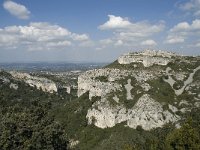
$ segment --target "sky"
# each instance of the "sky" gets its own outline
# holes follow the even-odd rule
[[[112,0],[0,0],[0,62],[33,62],[37,61],[48,62],[111,62],[115,60],[124,53],[137,51],[141,51],[146,49],[163,50],[174,52],[185,55],[200,55],[200,0]]]

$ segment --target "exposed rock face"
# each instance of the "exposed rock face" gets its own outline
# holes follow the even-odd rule
[[[13,83],[11,83],[9,87],[14,89],[17,90],[18,89],[18,85]]]
[[[127,100],[129,100],[133,99],[132,94],[131,96],[131,91],[133,87],[131,84],[131,79],[127,79],[129,80],[127,82],[129,83],[125,85],[126,91],[127,89]]]
[[[5,77],[0,77],[0,81],[1,79],[3,83],[10,83],[10,80]]]
[[[119,83],[114,81],[122,79],[128,76],[134,76],[138,82],[142,84],[143,83],[148,80],[151,79],[155,78],[151,72],[141,71],[136,71],[126,70],[114,69],[107,68],[103,69],[98,69],[87,71],[78,77],[78,94],[77,92],[78,97],[79,97],[86,92],[89,91],[89,97],[91,100],[91,97],[96,96],[100,96],[102,97],[109,93],[113,92],[114,91],[120,90],[122,89],[122,85]],[[96,80],[97,77],[103,77],[107,77],[108,81],[106,82],[101,82],[100,80]],[[143,87],[146,88],[148,87]]]
[[[117,67],[113,67],[88,71],[79,76],[78,81],[78,97],[89,91],[89,96],[90,100],[96,96],[100,96],[101,100],[96,100],[88,111],[86,118],[88,119],[88,123],[96,126],[102,128],[112,127],[121,122],[126,122],[126,125],[131,128],[135,128],[141,125],[143,129],[148,130],[153,128],[160,127],[169,122],[176,123],[181,119],[181,115],[175,112],[182,112],[183,114],[195,107],[200,107],[200,87],[199,89],[200,82],[196,74],[200,69],[200,58],[189,57],[187,58],[170,53],[161,51],[146,51],[139,53],[135,53],[132,55],[127,55],[128,59],[119,57]],[[182,68],[174,70],[168,66],[168,63],[177,63],[177,59],[179,64],[177,66]],[[179,96],[184,92],[191,96],[191,102]],[[120,67],[120,64],[128,64],[132,62],[136,62],[130,68]],[[146,68],[135,67],[139,63],[143,63]],[[185,66],[181,66],[182,63],[193,67],[191,68],[185,68]],[[183,84],[175,88],[174,86],[177,82]],[[168,88],[162,90],[162,86],[166,86]],[[147,56],[150,61],[146,61]],[[159,98],[167,99],[165,101]],[[193,59],[190,63],[189,59]],[[180,101],[176,100],[182,98]],[[150,69],[147,67],[152,66]]]
[[[12,72],[10,72],[13,77],[19,79],[23,80],[25,82],[31,86],[34,86],[32,87],[36,86],[38,90],[39,89],[41,88],[43,91],[53,93],[53,92],[57,92],[57,88],[55,83],[52,81],[48,79],[39,77],[32,76],[26,73]]]
[[[148,67],[154,65],[154,64],[161,65],[166,65],[171,61],[171,57],[174,56],[175,56],[175,54],[167,52],[161,51],[154,51],[146,50],[146,51],[138,53],[130,53],[123,55],[118,58],[118,62],[121,64],[139,63],[143,63],[144,67]]]
[[[93,108],[89,109],[87,114],[86,118],[88,118],[88,123],[90,124],[94,123],[95,125],[96,126],[102,128],[112,127],[116,125],[114,124],[120,123],[127,120],[127,117],[126,108],[123,108],[125,107],[119,105],[115,107],[111,107],[108,101],[104,100],[103,100],[96,102],[93,106]],[[97,106],[97,110],[96,108]]]
[[[108,102],[103,101],[95,103],[93,108],[89,109],[86,117],[88,118],[88,123],[90,124],[94,123],[97,127],[103,128],[112,127],[119,123],[126,121],[128,126],[132,128],[136,128],[138,126],[142,126],[143,129],[148,130],[153,129],[151,128],[161,127],[165,124],[171,122],[175,122],[180,119],[180,117],[171,113],[167,110],[163,110],[162,105],[151,98],[150,97],[149,95],[145,94],[138,101],[133,108],[129,109],[126,108],[122,105],[118,105],[114,107],[111,107]]]
[[[142,126],[143,129],[148,130],[153,129],[151,128],[161,127],[165,124],[171,122],[175,122],[180,119],[180,117],[171,113],[167,110],[163,110],[162,105],[158,102],[157,102],[148,95],[146,94],[140,98],[133,108],[134,109],[129,110],[127,124],[130,127],[135,128],[138,126]]]
[[[89,97],[91,100],[91,97],[96,96],[102,96],[113,91],[119,90],[121,87],[121,85],[117,83],[109,82],[103,82],[95,80],[96,77],[102,76],[106,77],[112,81],[113,81],[117,78],[121,78],[119,76],[120,70],[118,69],[98,69],[100,70],[95,69],[97,70],[88,71],[84,74],[83,74],[78,77],[78,96],[80,96],[86,92],[89,91]]]
[[[166,70],[166,74],[170,77],[168,79],[164,79],[165,82],[169,83],[172,88],[175,92],[176,95],[181,95],[184,91],[187,86],[193,82],[193,77],[195,73],[199,70],[200,70],[200,66],[198,66],[198,67],[194,69],[192,73],[190,73],[188,78],[186,78],[188,79],[184,81],[184,85],[179,89],[177,90],[173,88],[173,86],[176,81],[170,76],[169,71],[172,69],[168,67]]]

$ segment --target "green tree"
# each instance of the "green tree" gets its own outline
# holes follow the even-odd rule
[[[17,104],[13,106],[8,108],[6,113],[3,114],[5,115],[1,115],[0,124],[0,148],[1,150],[14,149],[18,150],[37,149],[44,150],[42,149],[55,150],[66,150],[67,148],[67,143],[68,145],[67,138],[65,132],[59,123],[55,122],[53,117],[50,117],[48,114],[49,104],[40,104],[40,103],[36,101],[34,102],[33,102],[30,108],[22,107],[18,105]]]
[[[200,148],[200,138],[199,133],[197,129],[192,127],[192,120],[190,120],[186,122],[180,129],[176,129],[167,135],[166,142],[166,148],[169,150],[199,150]]]

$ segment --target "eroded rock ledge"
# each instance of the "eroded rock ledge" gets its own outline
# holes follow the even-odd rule
[[[176,56],[176,54],[170,52],[160,51],[151,50],[147,50],[143,52],[133,53],[131,53],[125,54],[119,57],[118,60],[119,64],[124,64],[137,63],[141,63],[145,66],[143,67],[148,67],[154,65],[154,64],[161,65],[166,65],[171,61],[171,57],[174,56]]]
[[[26,73],[22,73],[13,71],[11,72],[10,72],[12,76],[18,79],[21,79],[22,80],[31,86],[36,86],[37,89],[41,89],[40,88],[45,92],[51,92],[49,93],[57,92],[57,88],[56,84],[52,81],[48,79],[45,78],[32,76]]]

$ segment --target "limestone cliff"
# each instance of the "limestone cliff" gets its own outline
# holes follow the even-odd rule
[[[125,54],[123,55],[118,58],[118,62],[121,64],[129,64],[134,62],[136,63],[140,62],[143,63],[144,66],[147,67],[151,66],[155,64],[160,65],[166,65],[171,61],[171,57],[176,55],[173,53],[162,51],[157,51],[145,50],[147,51],[136,53],[131,53]]]
[[[161,127],[165,124],[171,122],[177,124],[179,120],[181,120],[183,114],[191,109],[191,108],[200,106],[200,83],[199,79],[200,73],[200,57],[182,56],[173,53],[161,51],[151,51],[147,50],[147,51],[136,53],[130,53],[119,57],[117,61],[102,69],[91,70],[86,72],[79,76],[78,81],[78,97],[89,91],[89,99],[93,101],[93,97],[99,97],[101,98],[96,100],[88,111],[86,118],[88,119],[88,123],[96,125],[98,127],[103,128],[112,127],[121,122],[126,122],[128,127],[135,128],[141,125],[143,129],[148,130],[158,127]],[[182,104],[184,103],[188,104],[187,106]]]
[[[56,84],[52,81],[46,78],[38,77],[29,75],[28,73],[23,73],[12,71],[10,73],[14,78],[23,80],[23,81],[31,86],[36,86],[37,89],[40,89],[40,87],[43,91],[53,93],[53,92],[57,92],[57,88]]]

